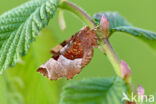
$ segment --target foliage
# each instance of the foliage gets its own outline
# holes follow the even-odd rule
[[[122,95],[123,92],[126,92],[126,89],[124,81],[118,77],[114,77],[110,78],[102,78],[86,79],[78,82],[70,83],[69,84],[65,86],[62,96],[61,104],[122,104],[121,100],[123,96]]]
[[[115,12],[100,12],[102,13],[98,13],[93,16],[93,18],[97,25],[101,24],[100,23],[101,17],[104,16],[108,19],[109,23],[109,31],[112,31],[112,29],[117,27],[124,26],[131,26],[131,24],[126,21],[127,20],[122,17],[122,15],[121,17],[119,13]]]
[[[51,30],[51,29],[46,28],[42,30],[36,40],[37,41],[34,41],[30,48],[28,53],[23,59],[23,60],[14,67],[8,70],[4,71],[4,75],[6,72],[6,77],[2,77],[5,75],[0,76],[0,94],[2,94],[5,96],[1,96],[0,99],[0,104],[47,104],[58,104],[59,100],[59,96],[61,89],[62,84],[62,80],[56,82],[52,82],[52,81],[45,78],[41,75],[39,75],[36,71],[37,67],[51,57],[51,56],[49,52],[50,48],[56,45],[55,37],[54,37],[50,34],[54,33]],[[18,93],[18,96],[15,96],[15,94],[17,95]],[[42,47],[44,48],[39,48]]]
[[[1,72],[8,67],[15,65],[18,60],[19,62],[19,57],[25,55],[28,51],[31,42],[34,41],[39,32],[48,24],[50,19],[54,16],[57,9],[58,3],[59,0],[32,0],[10,11],[3,14],[0,18],[0,72]],[[17,71],[12,71],[7,75],[3,77],[4,81],[0,80],[0,92],[5,93],[5,96],[0,96],[0,103],[6,104],[10,103],[11,104],[24,104],[22,103],[31,104],[41,104],[45,103],[50,104],[52,103],[57,104],[59,100],[60,88],[59,82],[52,82],[45,78],[39,76],[35,74],[38,66],[44,62],[48,58],[52,56],[46,55],[52,46],[54,42],[53,40],[47,40],[52,38],[48,36],[45,38],[44,42],[48,42],[44,45],[43,44],[43,36],[41,41],[37,42],[36,49],[32,46],[28,55],[24,59],[24,63],[23,61],[15,67]],[[117,77],[110,78],[98,78],[86,79],[78,82],[70,83],[66,86],[64,88],[62,95],[61,104],[122,104],[121,100],[123,96],[122,93],[127,92],[127,88],[125,82],[121,78]],[[110,37],[114,32],[123,32],[127,33],[144,41],[156,50],[155,44],[156,42],[156,34],[152,32],[135,27],[128,22],[121,16],[117,13],[110,12],[102,13],[95,14],[93,17],[98,26],[102,15],[106,16],[109,22],[110,27],[109,28],[109,33]],[[44,60],[43,53],[46,57]],[[46,52],[41,53],[46,49]],[[46,33],[44,30],[44,35]],[[14,84],[14,79],[16,84]],[[43,46],[40,48],[42,44]],[[79,11],[75,12],[78,13]]]
[[[153,44],[156,44],[156,33],[151,32],[143,29],[137,28],[132,25],[128,22],[121,16],[120,17],[119,13],[115,12],[100,12],[102,13],[95,14],[93,17],[93,18],[98,25],[100,22],[101,17],[104,16],[108,19],[110,27],[109,28],[109,35],[112,35],[112,33],[117,32],[124,32],[130,34],[131,36],[135,36],[135,37],[140,39],[145,42],[150,46],[155,49],[156,49],[156,46]],[[152,45],[151,43],[152,41]]]
[[[0,48],[0,71],[2,71],[8,67],[13,65],[18,61],[20,53],[21,55],[25,55],[27,52],[30,44],[35,38],[43,27],[45,27],[48,23],[51,17],[52,18],[53,17],[55,13],[57,8],[58,2],[57,0],[32,0],[10,11],[5,13],[1,16],[0,17]]]

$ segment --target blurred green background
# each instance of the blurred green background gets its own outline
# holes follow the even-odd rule
[[[50,22],[48,26],[40,33],[35,42],[33,42],[28,54],[24,57],[21,60],[15,67],[8,70],[2,75],[0,77],[0,104],[58,104],[60,97],[60,93],[64,84],[70,82],[65,79],[61,79],[57,81],[50,81],[38,73],[36,71],[39,66],[51,57],[50,53],[50,49],[61,42],[69,37],[74,33],[78,31],[84,25],[74,16],[69,12],[65,12],[65,17],[67,25],[67,28],[65,32],[61,31],[58,25],[58,12],[56,15]],[[148,46],[144,43],[126,34],[122,33],[115,33],[110,39],[113,46],[115,50],[118,54],[120,58],[124,60],[129,64],[131,68],[133,73],[132,78],[135,85],[141,84],[145,89],[145,94],[156,94],[156,85],[155,81],[156,77],[156,50],[153,50]],[[81,7],[85,10],[91,15],[98,12],[105,11],[117,11],[123,16],[131,23],[136,26],[156,32],[156,19],[155,21],[156,15],[156,0],[69,0],[75,3]],[[74,77],[71,81],[80,80],[84,78],[97,77],[107,77],[115,75],[113,69],[111,65],[105,56],[97,49],[95,49],[94,57],[89,65],[84,68],[82,72]],[[25,0],[0,0],[0,14],[1,14],[27,1]]]

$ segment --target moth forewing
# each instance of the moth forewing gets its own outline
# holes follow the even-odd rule
[[[57,80],[58,78],[65,77],[68,79],[69,79],[73,78],[76,74],[80,73],[82,68],[89,63],[92,58],[93,54],[93,46],[94,48],[97,44],[96,35],[94,31],[87,26],[86,26],[77,33],[71,37],[71,38],[66,41],[65,41],[51,51],[54,55],[53,57],[49,59],[46,63],[39,67],[38,72],[39,72],[45,76],[52,80]]]

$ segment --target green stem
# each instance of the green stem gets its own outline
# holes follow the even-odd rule
[[[100,43],[100,48],[106,55],[114,68],[115,71],[117,75],[121,77],[121,72],[120,71],[121,67],[120,69],[120,63],[121,63],[119,58],[113,49],[108,39],[105,39],[103,44],[103,40],[101,44]]]
[[[86,23],[86,26],[87,24],[90,28],[94,28],[96,26],[94,22],[86,12],[74,4],[70,2],[66,1],[62,1],[59,5],[59,8],[67,10],[73,13],[77,16],[84,22]]]

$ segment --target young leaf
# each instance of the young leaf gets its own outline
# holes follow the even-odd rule
[[[98,24],[100,24],[100,20],[102,16],[104,16],[108,19],[110,27],[109,28],[109,36],[113,34],[111,33],[118,32],[122,32],[129,33],[129,34],[138,38],[149,44],[149,46],[150,46],[155,49],[156,49],[156,45],[153,45],[154,44],[156,44],[156,33],[155,33],[145,30],[138,28],[137,28],[133,26],[129,23],[122,17],[116,12],[105,12],[107,13],[102,12],[102,13],[95,14],[93,18],[94,18],[95,22]],[[150,43],[149,40],[152,40],[152,45],[151,43],[151,41]]]
[[[108,19],[109,23],[109,31],[111,31],[113,27],[114,28],[121,26],[131,26],[131,24],[127,22],[124,18],[119,15],[119,13],[115,12],[103,12],[101,13],[95,14],[93,17],[93,18],[97,25],[101,24],[100,23],[101,17],[104,16]]]
[[[64,89],[62,96],[61,103],[62,104],[122,104],[123,102],[122,103],[123,92],[126,92],[126,89],[124,81],[118,77],[114,77],[112,78],[102,78],[86,79],[81,81],[68,84]]]
[[[58,3],[58,0],[32,0],[12,10],[5,13],[1,16],[0,17],[0,71],[2,71],[8,67],[14,65],[17,61],[19,57],[20,54],[23,55],[27,53],[30,43],[33,41],[38,34],[42,28],[46,26],[51,18],[53,17],[56,11]]]

